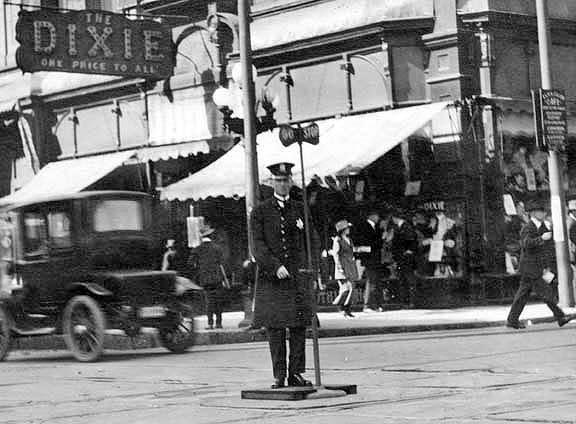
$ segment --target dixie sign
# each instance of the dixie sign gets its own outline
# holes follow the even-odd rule
[[[25,72],[48,71],[114,75],[162,79],[172,75],[174,64],[174,50],[170,28],[166,25],[147,19],[131,19],[123,15],[91,10],[63,12],[55,10],[44,9],[36,11],[20,11],[16,29],[16,38],[20,45],[16,54],[18,66]]]

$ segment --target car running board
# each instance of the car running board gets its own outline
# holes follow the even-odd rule
[[[56,330],[54,327],[43,327],[45,328],[22,329],[16,328],[12,328],[12,331],[16,337],[23,337],[42,336],[55,334]]]

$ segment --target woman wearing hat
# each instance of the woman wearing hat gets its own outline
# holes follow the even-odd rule
[[[335,278],[338,282],[339,286],[339,292],[332,304],[339,305],[345,317],[354,317],[350,310],[351,306],[351,300],[353,289],[353,282],[358,281],[358,273],[353,253],[353,243],[350,237],[350,230],[351,224],[346,220],[340,220],[335,225],[337,235],[333,239],[333,244],[330,253],[334,257],[335,267]]]

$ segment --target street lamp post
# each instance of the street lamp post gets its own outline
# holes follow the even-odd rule
[[[213,95],[213,99],[224,116],[224,124],[229,131],[243,136],[245,155],[246,192],[245,196],[248,251],[249,261],[254,259],[254,246],[252,226],[250,216],[253,209],[259,201],[259,182],[256,137],[259,132],[270,130],[276,126],[276,122],[273,117],[275,109],[270,99],[266,98],[261,99],[266,115],[261,118],[256,118],[256,100],[254,82],[256,71],[252,63],[251,41],[249,24],[250,20],[250,0],[238,0],[239,45],[240,55],[240,63],[235,65],[232,70],[232,77],[242,97],[241,105],[235,101],[238,92],[222,87],[218,88]],[[244,305],[245,316],[240,326],[250,326],[252,318],[252,299]]]

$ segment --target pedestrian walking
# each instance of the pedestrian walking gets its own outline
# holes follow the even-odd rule
[[[400,287],[401,301],[414,308],[415,294],[417,279],[415,275],[416,263],[416,255],[418,247],[418,236],[406,213],[402,210],[398,208],[391,208],[388,212],[393,224],[393,235],[391,243],[391,247],[392,255],[396,264],[396,275],[398,276]]]
[[[526,327],[518,320],[532,292],[544,301],[553,313],[560,328],[571,321],[557,304],[556,297],[557,288],[556,269],[555,261],[550,258],[553,245],[552,233],[545,223],[547,212],[543,202],[539,199],[531,199],[526,204],[526,211],[530,214],[530,219],[523,227],[520,233],[521,252],[519,268],[521,278],[519,287],[516,293],[507,318],[507,327],[518,329]]]
[[[206,300],[206,311],[208,326],[206,329],[211,330],[215,328],[219,329],[222,328],[222,314],[225,301],[225,283],[226,279],[223,256],[223,252],[220,246],[213,242],[211,236],[215,230],[210,226],[205,224],[200,229],[201,244],[191,251],[188,262],[188,266],[192,279],[199,285],[204,288],[204,292]]]
[[[355,226],[352,235],[352,239],[357,247],[356,248],[357,253],[363,267],[365,267],[365,284],[363,300],[363,312],[371,312],[381,307],[381,296],[378,292],[380,279],[382,236],[379,224],[380,218],[380,214],[376,208],[370,208],[365,219]]]
[[[311,382],[305,379],[302,375],[305,371],[305,337],[306,327],[310,325],[314,316],[314,307],[313,272],[308,267],[304,221],[304,204],[290,197],[292,181],[291,163],[282,162],[267,166],[271,173],[274,192],[273,196],[255,207],[251,215],[254,244],[254,255],[259,271],[259,278],[256,289],[254,312],[254,327],[266,327],[272,362],[274,381],[271,388],[283,388],[286,383],[290,386],[310,386]],[[317,259],[317,250],[318,240],[315,232],[310,228],[313,259]],[[287,329],[289,333],[289,363],[287,367],[287,357],[286,341]]]
[[[334,278],[338,281],[339,289],[338,294],[332,303],[339,306],[345,317],[355,317],[351,312],[351,301],[353,292],[354,284],[358,279],[358,272],[354,256],[353,243],[350,237],[350,228],[352,225],[346,220],[340,220],[335,225],[337,234],[333,239],[332,248],[330,252],[334,259],[335,265],[335,274]]]

